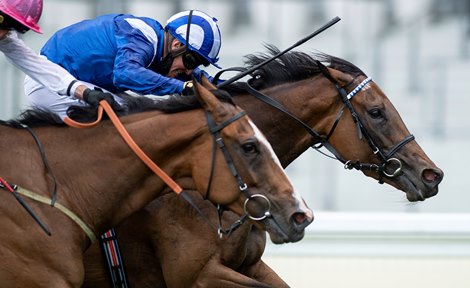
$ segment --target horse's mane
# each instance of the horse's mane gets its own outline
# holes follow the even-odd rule
[[[157,110],[167,113],[174,113],[201,108],[201,105],[196,96],[189,96],[171,95],[167,97],[148,97],[132,96],[124,93],[120,96],[123,100],[122,110],[115,111],[118,116],[122,116],[146,111]],[[51,112],[37,108],[24,110],[17,118],[6,121],[0,120],[0,124],[17,128],[21,128],[24,124],[30,127],[48,126],[52,125],[57,126],[61,126],[65,125],[57,115]],[[96,120],[97,109],[90,106],[70,106],[67,112],[68,116],[72,119],[83,122],[91,122]],[[213,90],[212,93],[221,101],[235,105],[230,95],[226,92],[221,90]]]
[[[154,97],[136,96],[132,96],[124,93],[119,95],[123,101],[122,110],[115,112],[120,116],[149,111],[158,110],[167,113],[176,113],[201,108],[201,104],[195,95],[183,96],[176,94],[165,97],[153,96]],[[69,117],[77,121],[91,121],[96,118],[96,109],[89,106],[70,106],[67,112]],[[235,104],[230,96],[226,91],[220,90],[212,90],[211,93],[215,95],[220,101],[234,105]]]
[[[60,117],[55,114],[48,111],[37,108],[33,108],[24,111],[16,118],[8,120],[0,120],[0,125],[10,126],[16,128],[23,128],[25,125],[30,127],[51,126],[51,125],[56,126],[60,126],[64,125]]]
[[[254,79],[249,83],[256,89],[262,89],[279,84],[298,81],[313,77],[321,74],[317,61],[321,62],[328,67],[338,70],[356,77],[360,75],[366,74],[353,64],[343,59],[320,52],[309,54],[297,51],[290,51],[258,69],[253,73]],[[244,68],[250,69],[280,53],[279,49],[273,45],[265,45],[267,52],[255,54],[250,54],[245,56],[245,64]],[[236,94],[246,92],[245,88],[245,82],[237,82],[223,87],[232,94]]]

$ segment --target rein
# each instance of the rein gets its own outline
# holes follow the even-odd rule
[[[230,234],[244,223],[247,217],[256,220],[262,220],[271,216],[270,212],[271,204],[267,198],[263,195],[256,194],[252,195],[248,194],[247,184],[242,180],[234,164],[233,160],[220,135],[220,131],[232,123],[245,116],[246,112],[242,111],[231,118],[217,125],[210,114],[206,112],[206,116],[210,132],[213,136],[213,155],[208,187],[205,198],[207,198],[210,192],[211,183],[214,170],[216,150],[216,145],[220,148],[223,154],[231,172],[237,181],[240,192],[244,193],[247,198],[244,204],[244,214],[227,229],[222,229],[221,220],[222,211],[219,204],[217,207],[219,218],[219,226],[217,230],[219,238]],[[67,125],[77,128],[88,128],[96,126],[101,121],[104,109],[121,136],[138,157],[158,176],[177,194],[187,201],[203,218],[209,225],[215,228],[206,216],[192,200],[187,193],[180,193],[184,192],[181,187],[153,162],[140,148],[131,137],[107,101],[103,100],[98,108],[98,118],[95,122],[84,124],[73,120],[67,117],[63,120]],[[119,252],[119,248],[115,230],[112,228],[100,237],[101,246],[106,255],[106,261],[109,273],[114,287],[128,287],[126,274],[123,267],[123,263]],[[260,197],[268,202],[268,209],[262,217],[255,217],[249,214],[247,210],[248,201]]]
[[[251,82],[257,78],[250,78],[246,83],[246,89],[252,96],[285,114],[298,123],[315,139],[315,143],[311,147],[322,154],[327,155],[318,149],[324,147],[333,154],[332,158],[336,159],[344,164],[344,168],[350,170],[354,169],[362,171],[368,170],[378,172],[379,174],[379,183],[383,185],[383,176],[393,178],[401,174],[402,162],[398,159],[392,157],[396,152],[407,144],[415,139],[413,135],[410,135],[392,147],[387,154],[375,142],[363,124],[351,103],[350,99],[372,80],[370,77],[364,80],[349,93],[343,87],[339,86],[337,82],[328,72],[325,66],[318,61],[318,64],[323,75],[329,79],[335,86],[344,104],[348,109],[352,116],[358,130],[358,135],[360,139],[364,136],[368,144],[372,149],[374,154],[378,156],[382,163],[380,164],[363,163],[359,161],[353,161],[344,159],[328,141],[335,130],[343,114],[344,108],[339,112],[333,125],[326,137],[321,135],[300,119],[288,110],[280,103],[252,87]],[[397,168],[391,173],[386,172],[386,167],[391,164],[396,164]],[[241,69],[236,66],[236,70]]]
[[[97,126],[102,119],[103,114],[103,110],[105,111],[123,139],[137,156],[143,161],[146,166],[165,182],[176,194],[181,195],[186,199],[185,193],[180,193],[184,190],[158,166],[154,163],[136,143],[132,138],[109,104],[106,100],[101,100],[98,109],[97,121],[89,123],[82,123],[75,121],[68,117],[63,120],[68,125],[75,128],[89,128]],[[122,288],[129,287],[120,251],[115,229],[111,228],[100,237],[100,241],[101,247],[105,255],[108,271],[113,287],[118,287]]]
[[[247,217],[255,221],[260,221],[272,216],[270,215],[271,204],[269,200],[266,196],[259,194],[249,195],[247,184],[241,178],[235,166],[232,158],[226,147],[219,132],[232,123],[245,116],[246,112],[242,111],[231,118],[217,125],[210,114],[206,113],[206,116],[210,132],[213,136],[213,152],[211,169],[208,187],[205,198],[209,196],[214,168],[216,145],[220,148],[232,174],[235,178],[238,184],[240,192],[244,193],[247,198],[244,203],[244,214],[227,230],[222,229],[220,217],[221,213],[220,204],[217,208],[219,212],[219,228],[217,229],[219,237],[225,234],[228,235],[242,224],[243,224]],[[103,110],[106,112],[118,131],[125,141],[139,158],[158,176],[177,194],[180,195],[204,217],[208,222],[208,219],[186,193],[182,193],[182,188],[152,161],[140,148],[131,137],[107,101],[101,101],[98,110],[98,118],[95,122],[83,124],[66,117],[63,121],[68,125],[77,128],[88,128],[96,126],[101,120],[103,115]],[[268,207],[263,216],[257,217],[249,214],[248,209],[248,202],[256,198],[260,198],[266,201]]]
[[[68,125],[75,128],[89,128],[97,126],[102,119],[103,111],[105,111],[123,139],[137,156],[143,161],[146,166],[165,182],[176,194],[181,195],[186,199],[185,194],[180,186],[149,158],[145,153],[135,142],[129,134],[109,104],[106,100],[101,100],[98,109],[97,120],[90,123],[82,123],[75,121],[68,117],[63,120]],[[119,246],[116,234],[115,229],[111,228],[100,237],[100,245],[106,257],[105,258],[107,265],[107,270],[110,277],[113,287],[117,287],[124,288],[129,287],[128,282],[120,252]]]
[[[84,124],[73,120],[68,117],[64,118],[64,122],[68,125],[75,128],[88,128],[96,126],[101,120],[103,115],[103,110],[105,111],[123,139],[138,157],[159,177],[177,194],[180,194],[183,190],[181,187],[147,156],[144,151],[140,148],[132,138],[123,125],[107,101],[102,100],[98,109],[98,117],[95,122],[89,123]]]

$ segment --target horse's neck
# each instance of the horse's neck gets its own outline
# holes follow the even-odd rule
[[[339,105],[337,93],[332,87],[326,78],[322,77],[317,77],[306,80],[284,84],[261,91],[271,98],[282,104],[286,109],[304,122],[321,135],[326,135],[332,122],[331,117],[326,117],[338,109]],[[235,98],[239,106],[246,110],[255,123],[263,132],[270,142],[281,161],[284,167],[288,165],[309,148],[313,143],[313,139],[302,126],[287,115],[257,99],[251,95],[245,95]],[[258,112],[263,110],[263,114]]]
[[[111,123],[107,122],[93,129],[80,131],[72,129],[63,129],[59,132],[53,127],[40,135],[47,150],[48,159],[52,165],[57,181],[59,201],[84,218],[86,222],[97,230],[106,229],[116,224],[134,212],[142,208],[165,190],[166,184],[149,169],[134,153],[122,139]],[[124,119],[123,122],[133,139],[155,163],[171,177],[178,171],[178,177],[186,177],[185,173],[189,174],[182,158],[191,149],[191,142],[195,137],[194,132],[198,125],[202,125],[201,117],[191,118],[193,111],[187,111],[188,117],[175,117],[176,114],[166,115],[156,112],[145,113],[145,118],[141,115],[134,115]]]

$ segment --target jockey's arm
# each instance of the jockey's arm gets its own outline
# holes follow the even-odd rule
[[[60,66],[50,61],[43,56],[37,54],[30,48],[18,37],[17,33],[13,31],[9,31],[4,37],[0,39],[0,51],[2,51],[10,62],[34,80],[51,90],[61,95],[75,96],[80,99],[82,98],[82,93],[86,87],[76,80],[70,73]]]
[[[147,24],[137,21],[140,24],[134,27],[130,26],[129,19],[125,19],[121,21],[116,21],[116,30],[115,35],[117,51],[114,63],[113,76],[113,84],[120,90],[129,90],[141,94],[164,95],[172,94],[176,93],[181,94],[183,88],[184,82],[180,80],[164,76],[155,72],[148,68],[149,64],[155,60],[154,57],[159,57],[155,49],[158,47],[158,38],[144,34],[139,27],[151,28]]]

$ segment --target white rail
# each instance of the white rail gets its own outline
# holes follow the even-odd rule
[[[265,255],[272,256],[290,255],[307,257],[312,256],[396,256],[459,257],[470,257],[470,214],[466,213],[453,214],[443,213],[375,213],[317,212],[315,216],[315,220],[307,229],[305,238],[301,241],[292,245],[286,245],[276,246],[272,244],[268,244]]]

